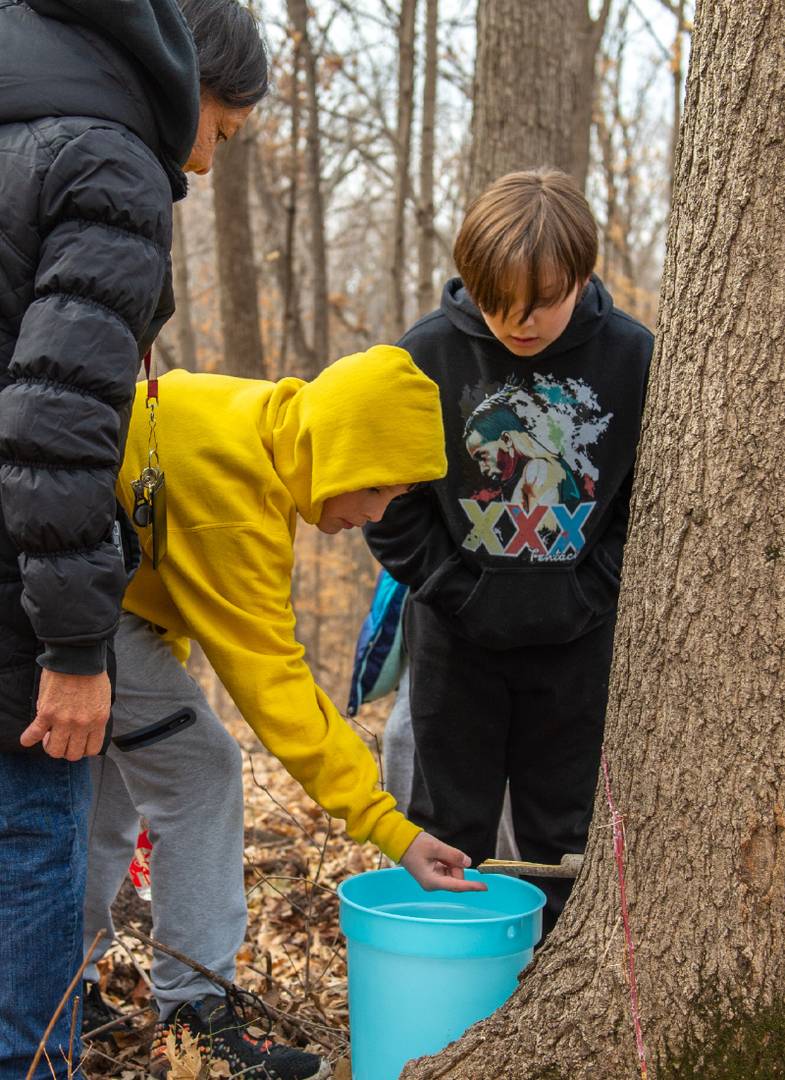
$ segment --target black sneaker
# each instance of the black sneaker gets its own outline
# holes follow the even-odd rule
[[[92,1036],[92,1032],[110,1023],[114,1024],[114,1030],[131,1029],[128,1021],[123,1019],[123,1014],[104,999],[100,991],[99,984],[83,980],[82,985],[82,1037],[88,1037],[113,1044],[115,1043],[112,1030],[101,1032],[96,1036]]]
[[[182,1031],[186,1031],[198,1041],[199,1053],[205,1061],[214,1058],[226,1061],[234,1074],[241,1072],[246,1080],[324,1080],[332,1074],[329,1064],[319,1056],[288,1046],[276,1043],[268,1037],[255,1037],[247,1030],[249,1025],[243,1022],[226,1003],[208,1010],[199,1008],[199,1003],[189,1003],[182,1006],[168,1018],[156,1024],[150,1051],[149,1073],[158,1080],[169,1075],[171,1063],[166,1054],[166,1042],[170,1031],[174,1029],[176,1044],[179,1048]]]

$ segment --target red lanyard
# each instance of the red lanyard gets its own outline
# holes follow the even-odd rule
[[[147,392],[146,401],[148,408],[151,400],[158,403],[158,377],[150,378],[152,359],[152,349],[149,349],[144,358],[144,365],[147,381]]]

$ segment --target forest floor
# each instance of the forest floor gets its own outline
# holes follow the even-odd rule
[[[331,821],[265,749],[231,707],[220,711],[244,750],[245,822],[245,879],[249,912],[248,932],[237,960],[236,985],[262,996],[275,1022],[257,1024],[279,1041],[296,1044],[326,1056],[332,1063],[334,1080],[350,1080],[345,942],[339,930],[337,886],[346,876],[380,866],[380,855],[372,845],[356,845],[346,835],[340,822]],[[156,1014],[149,987],[151,949],[134,936],[134,931],[151,934],[150,904],[141,899],[127,878],[115,906],[116,939],[102,962],[101,990],[111,1004],[134,1016],[128,1031],[114,1032],[113,1043],[84,1041],[83,1068],[86,1079],[147,1080],[148,1049]],[[214,1062],[201,1071],[183,1055],[170,1074],[171,1080],[208,1080],[233,1076],[225,1062]],[[376,755],[387,709],[384,702],[363,709],[361,734]],[[204,920],[221,918],[220,911],[203,911]]]

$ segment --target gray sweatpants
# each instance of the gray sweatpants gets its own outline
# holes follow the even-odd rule
[[[236,954],[244,939],[247,919],[243,875],[243,813],[242,758],[238,745],[211,710],[200,688],[147,623],[123,612],[115,643],[118,673],[113,737],[131,735],[185,708],[193,710],[195,723],[151,745],[122,752],[113,743],[105,757],[92,759],[93,790],[85,912],[85,949],[101,927],[109,931],[95,955],[96,960],[108,949],[114,929],[110,910],[133,855],[140,816],[146,819],[153,844],[151,870],[153,936],[232,981]],[[155,952],[152,967],[153,989],[163,1016],[184,1002],[219,992],[215,985],[182,963]],[[95,981],[98,975],[93,962],[84,976]]]

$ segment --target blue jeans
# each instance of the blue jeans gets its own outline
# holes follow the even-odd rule
[[[21,1080],[25,1077],[42,1036],[62,996],[82,960],[82,912],[87,860],[87,822],[90,799],[90,779],[87,759],[73,764],[45,757],[0,753],[0,1080]],[[66,1077],[73,1001],[66,1003],[45,1047],[56,1077]],[[43,1056],[34,1079],[52,1078],[52,1073]],[[73,1061],[78,1061],[80,1020],[78,1016]]]

